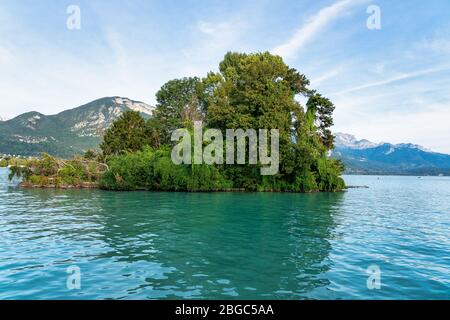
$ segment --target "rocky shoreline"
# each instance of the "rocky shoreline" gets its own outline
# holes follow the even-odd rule
[[[18,185],[23,188],[50,189],[99,189],[99,187],[97,183],[95,183],[87,182],[75,185],[61,184],[63,185],[49,184],[45,185],[39,184],[35,184],[28,182],[22,182]]]
[[[22,182],[18,185],[22,188],[31,189],[59,189],[63,190],[78,189],[101,189],[97,183],[89,182],[74,185],[64,184],[35,184],[28,182]],[[207,191],[165,191],[167,192],[186,192],[191,193],[200,192],[198,193],[207,192],[239,192],[244,193],[248,192],[273,193],[301,193],[305,194],[310,193],[322,193],[318,190],[313,190],[306,192],[298,192],[288,191],[274,190],[254,191],[250,191],[243,188],[228,188],[226,189],[215,190]],[[139,191],[141,192],[146,191],[150,191],[154,192],[155,190],[141,188],[126,192],[133,192]],[[368,188],[370,187],[364,186],[350,186],[349,188]],[[109,191],[125,192],[121,190],[111,190]],[[345,192],[346,190],[335,191],[338,192]],[[158,192],[165,192],[160,190]]]

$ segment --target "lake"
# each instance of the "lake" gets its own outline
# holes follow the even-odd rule
[[[54,190],[20,189],[7,180],[7,169],[0,169],[0,299],[450,299],[450,178],[432,177],[344,176],[348,185],[368,185],[370,189],[352,189],[344,193],[298,194],[260,193],[197,193],[109,192],[94,190]],[[80,289],[68,289],[67,282],[73,275],[71,266],[80,271]],[[376,274],[381,286],[378,290],[368,285],[368,269],[381,271]]]

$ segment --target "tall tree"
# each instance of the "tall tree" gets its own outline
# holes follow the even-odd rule
[[[214,87],[209,96],[207,114],[208,126],[224,130],[241,128],[246,129],[278,129],[280,134],[280,157],[281,165],[280,172],[285,175],[294,175],[296,160],[295,152],[293,148],[293,131],[294,123],[303,121],[304,114],[302,106],[294,98],[299,94],[306,95],[310,91],[307,87],[309,83],[308,79],[296,70],[288,67],[283,61],[281,57],[266,52],[254,54],[228,53],[220,64],[219,73],[211,74],[205,79],[206,87]],[[248,172],[252,172],[251,167]]]
[[[215,74],[209,74],[205,81],[207,87],[212,85],[215,89],[209,97],[207,115],[210,126],[223,129],[228,128],[263,128],[267,129],[274,128],[279,129],[281,134],[286,140],[290,140],[293,117],[301,112],[301,107],[295,99],[296,94],[307,94],[309,82],[305,76],[285,64],[281,57],[266,52],[254,54],[227,53],[219,68],[220,72]]]
[[[307,102],[307,116],[312,130],[317,129],[317,133],[320,141],[326,149],[326,150],[330,150],[334,148],[334,140],[335,138],[330,129],[333,125],[333,114],[335,107],[333,103],[328,99],[319,94],[314,92],[309,98]]]
[[[181,128],[185,127],[187,122],[192,122],[198,120],[202,120],[204,115],[204,109],[203,88],[201,80],[196,77],[192,78],[185,78],[172,80],[163,85],[156,95],[157,104],[154,116],[160,123],[164,123],[164,127],[160,137],[162,144],[169,143],[172,131]]]
[[[163,123],[160,119],[156,118],[151,118],[147,120],[146,125],[146,134],[148,139],[149,145],[153,148],[157,149],[160,148],[164,141],[163,142],[164,138],[165,127]]]
[[[149,143],[147,135],[147,130],[145,121],[138,111],[125,111],[113,124],[105,133],[103,142],[100,146],[104,156],[115,155],[121,154],[125,151],[140,151],[145,145]]]

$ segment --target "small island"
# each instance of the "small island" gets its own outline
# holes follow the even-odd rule
[[[17,177],[22,178],[22,187],[72,188],[98,188],[106,190],[129,191],[138,190],[204,192],[215,191],[302,192],[339,191],[345,189],[345,184],[341,176],[344,168],[341,162],[327,156],[333,148],[334,138],[330,129],[333,124],[332,115],[335,107],[332,102],[309,87],[309,80],[302,74],[285,64],[281,57],[267,53],[244,54],[229,52],[219,66],[219,72],[209,72],[205,78],[185,78],[172,80],[163,85],[156,95],[157,105],[152,117],[146,119],[137,111],[127,111],[107,130],[99,150],[89,150],[82,156],[77,156],[69,160],[59,159],[47,154],[20,162],[6,164],[10,166],[10,179]],[[224,132],[228,129],[279,129],[279,172],[274,175],[261,175],[259,169],[264,165],[194,164],[174,164],[171,158],[171,151],[176,142],[172,141],[171,135],[174,130],[185,128],[192,131],[196,121],[204,122],[204,129],[213,128]],[[297,96],[303,96],[307,101],[305,106],[298,102]]]

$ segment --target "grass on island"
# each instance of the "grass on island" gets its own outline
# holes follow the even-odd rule
[[[107,169],[107,165],[99,161],[97,156],[90,150],[84,157],[78,156],[70,160],[58,159],[47,154],[43,154],[40,158],[30,159],[20,162],[20,165],[11,165],[10,169],[9,180],[15,177],[22,178],[22,187],[29,187],[69,188],[93,188],[98,187],[98,182],[102,175]]]

